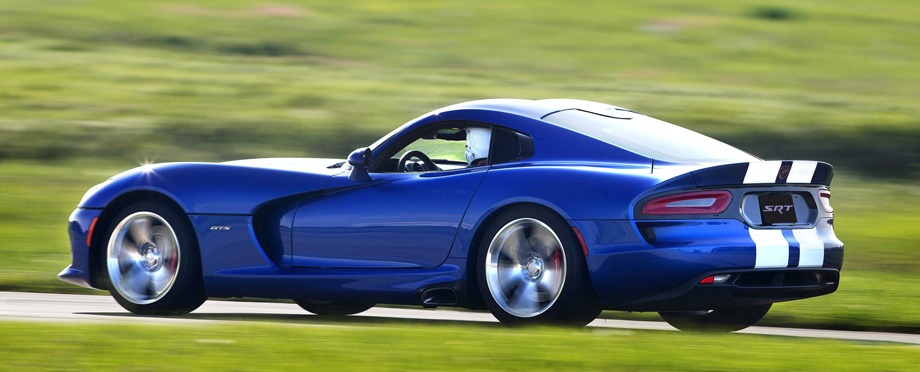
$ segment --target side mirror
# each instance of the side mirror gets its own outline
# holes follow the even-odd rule
[[[372,151],[368,148],[361,148],[352,152],[348,157],[347,162],[353,167],[349,176],[349,180],[356,182],[366,182],[371,180],[368,171],[371,166]]]

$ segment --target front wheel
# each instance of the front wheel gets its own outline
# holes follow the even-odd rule
[[[755,324],[764,317],[771,307],[772,304],[725,308],[706,311],[672,312],[659,312],[659,314],[664,320],[677,329],[684,331],[727,332],[737,331],[746,328]]]
[[[557,323],[583,326],[595,319],[602,309],[594,294],[587,275],[585,259],[571,227],[561,218],[554,213],[539,207],[529,206],[513,208],[499,215],[485,233],[478,252],[476,270],[478,288],[487,307],[500,322],[511,324]]]
[[[372,303],[352,303],[340,302],[322,301],[300,300],[294,300],[300,307],[309,312],[319,316],[334,317],[339,317],[361,313],[376,305]]]
[[[150,202],[138,202],[127,207],[118,213],[107,230],[108,238],[102,258],[110,293],[120,305],[132,313],[146,315],[181,315],[192,311],[201,305],[206,299],[201,279],[201,272],[197,241],[184,214],[161,204]]]

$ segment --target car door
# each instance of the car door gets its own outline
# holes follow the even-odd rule
[[[470,166],[464,159],[464,128],[434,126],[427,132],[409,135],[382,157],[390,164],[370,173],[371,181],[351,181],[346,172],[332,178],[325,186],[323,194],[305,198],[299,204],[294,218],[292,240],[292,265],[300,267],[342,268],[405,268],[438,266],[447,258],[467,207],[488,169],[488,165]],[[429,154],[438,153],[439,170],[424,169],[418,162],[402,162],[396,156],[423,149]]]
[[[335,177],[329,182],[327,194],[302,200],[296,212],[293,229],[293,266],[306,267],[341,268],[381,268],[432,267],[441,264],[447,257],[469,202],[486,173],[487,166],[449,171],[424,173],[387,173],[371,174],[373,181],[358,185],[348,179],[347,174]]]

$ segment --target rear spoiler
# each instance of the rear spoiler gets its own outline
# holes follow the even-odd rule
[[[691,172],[695,183],[699,187],[727,185],[758,184],[805,184],[829,186],[833,177],[833,168],[830,164],[822,162],[794,160],[796,161],[765,161],[729,164],[699,169]]]

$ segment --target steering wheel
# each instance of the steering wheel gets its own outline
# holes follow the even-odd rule
[[[417,171],[408,162],[413,158],[417,158],[422,161],[421,167],[423,172],[425,172],[439,169],[431,159],[421,151],[415,150],[408,150],[400,158],[398,162],[398,170],[402,172],[413,172]]]

